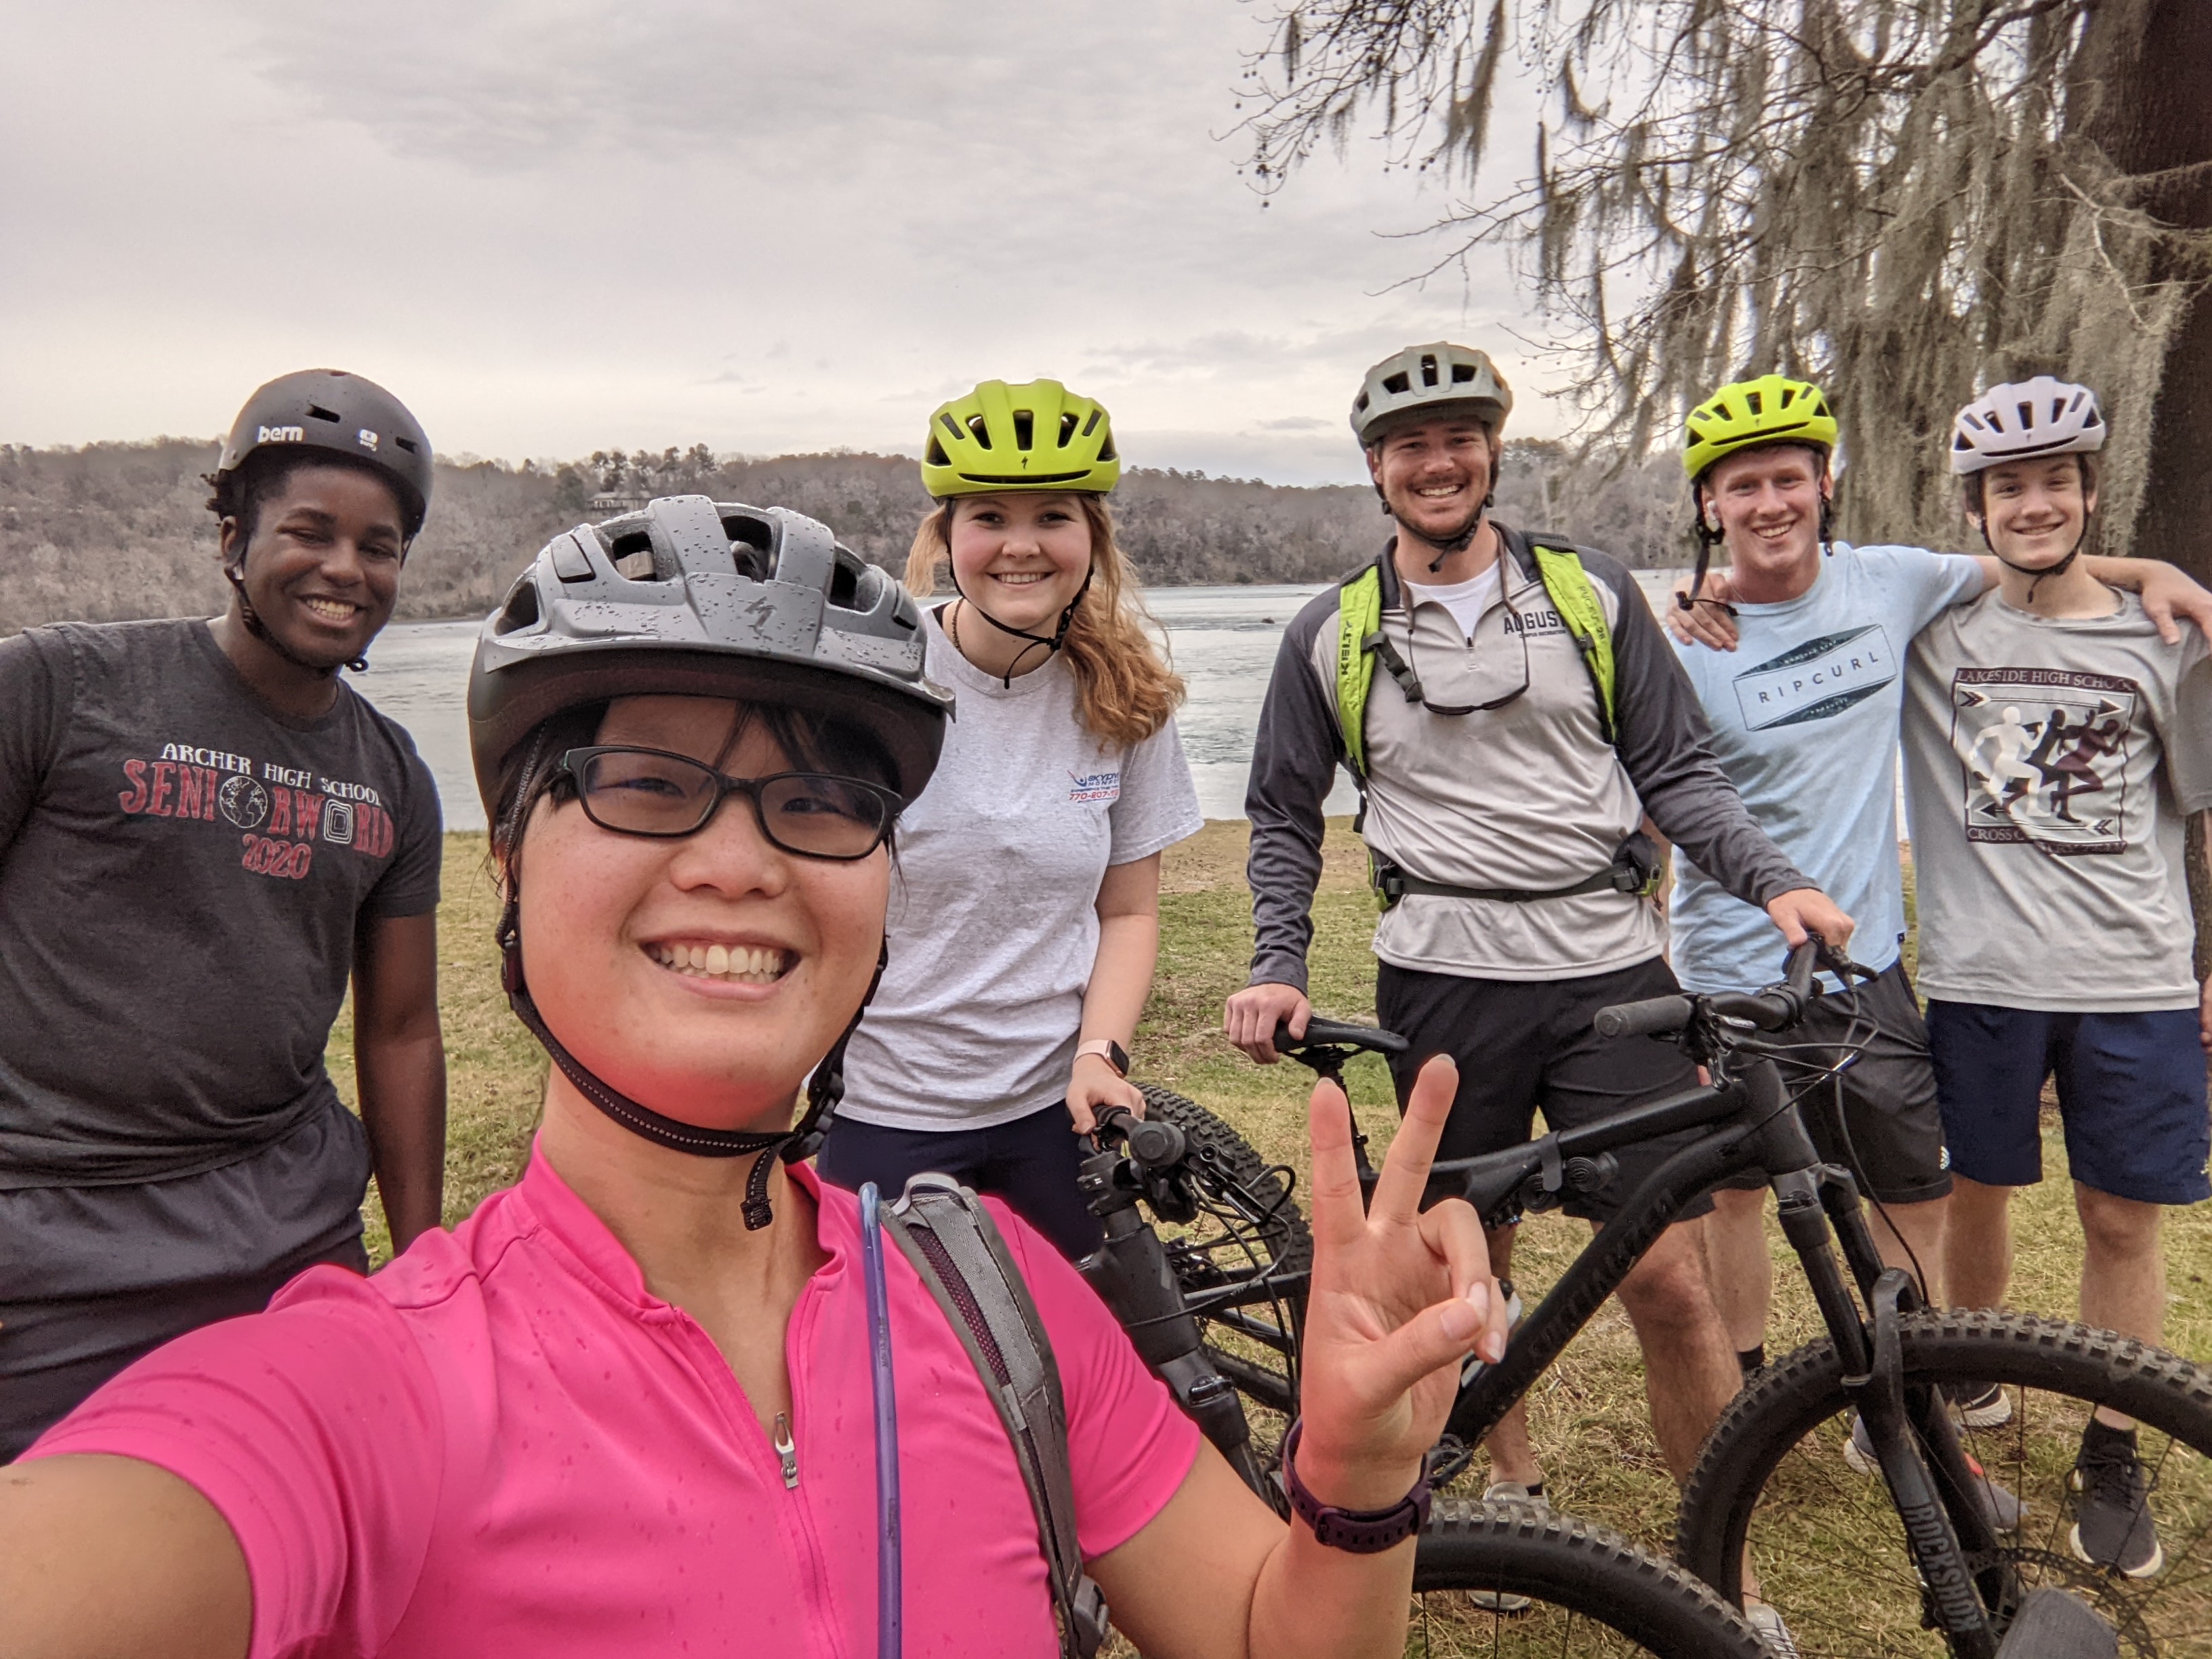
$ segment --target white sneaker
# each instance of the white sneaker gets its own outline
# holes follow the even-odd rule
[[[1747,1600],[1742,1609],[1744,1618],[1777,1659],[1801,1659],[1800,1651],[1779,1611],[1769,1603],[1755,1600]]]

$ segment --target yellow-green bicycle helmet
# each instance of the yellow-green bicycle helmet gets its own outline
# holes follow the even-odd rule
[[[940,406],[932,416],[921,470],[925,487],[934,499],[1016,490],[1057,490],[1105,494],[1115,487],[1121,470],[1106,409],[1095,401],[1071,392],[1057,380],[1042,379],[1019,386],[996,380],[981,382],[972,392]]]
[[[1839,429],[1820,390],[1809,383],[1772,374],[1724,386],[1692,411],[1686,422],[1683,462],[1690,479],[1695,483],[1720,459],[1745,449],[1776,442],[1809,444],[1831,451],[1837,442]]]

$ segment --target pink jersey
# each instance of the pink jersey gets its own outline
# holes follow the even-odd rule
[[[106,1384],[25,1455],[116,1453],[161,1465],[204,1493],[236,1533],[252,1579],[252,1656],[577,1656],[638,1653],[866,1659],[875,1651],[877,1514],[870,1367],[856,1200],[798,1169],[797,1182],[817,1199],[825,1263],[798,1298],[787,1337],[797,1461],[793,1483],[726,1364],[698,1324],[647,1291],[635,1262],[541,1158],[533,1158],[518,1187],[490,1196],[456,1232],[430,1234],[371,1279],[320,1267],[294,1280],[264,1314],[209,1327],[164,1346]],[[1034,1514],[1005,1432],[960,1342],[903,1258],[888,1249],[904,1515],[904,1626],[908,1655],[1052,1656],[1058,1650]],[[995,1207],[1047,1327],[1065,1383],[1080,1543],[1086,1558],[1115,1548],[1158,1514],[1192,1467],[1198,1437],[1088,1287],[1030,1228]]]

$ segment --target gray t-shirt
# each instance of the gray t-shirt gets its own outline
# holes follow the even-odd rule
[[[1908,811],[1918,897],[1921,994],[1932,999],[2063,1012],[2128,1012],[2196,1007],[2200,994],[2191,966],[2194,932],[2184,865],[2184,815],[2212,806],[2212,666],[2202,634],[2188,627],[2179,645],[2165,645],[2133,594],[2116,593],[2116,612],[2094,619],[2045,620],[2014,609],[1996,592],[1936,618],[1916,638],[1909,659],[1904,731]]]
[[[436,787],[404,730],[343,685],[328,714],[305,722],[276,714],[246,687],[202,620],[54,625],[0,641],[0,1190],[175,1179],[240,1161],[337,1104],[322,1055],[349,977],[356,932],[362,918],[420,915],[436,907],[442,847]]]
[[[1108,867],[1145,859],[1195,832],[1203,823],[1175,722],[1128,750],[1108,750],[1079,723],[1073,673],[1060,657],[1005,686],[959,656],[933,616],[927,625],[927,675],[956,690],[957,704],[936,775],[901,819],[889,910],[888,968],[848,1051],[843,1116],[889,1127],[945,1130],[994,1126],[1030,1114],[1064,1097],[1100,931],[1094,902]]]

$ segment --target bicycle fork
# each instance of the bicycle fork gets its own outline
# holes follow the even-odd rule
[[[1939,1387],[1905,1386],[1898,1321],[1923,1305],[1909,1275],[1883,1265],[1849,1171],[1821,1164],[1796,1114],[1770,1116],[1757,1135],[1758,1157],[1772,1176],[1782,1229],[1798,1255],[1844,1370],[1843,1386],[1864,1425],[1923,1585],[1925,1622],[1943,1632],[1960,1659],[1995,1659],[1998,1643],[1990,1609],[2005,1613],[2018,1602],[2020,1587],[1997,1554],[1998,1540],[1982,1508],[1977,1481]],[[1755,1111],[1783,1102],[1782,1080],[1771,1063],[1747,1068],[1742,1079]],[[1838,1239],[1871,1317],[1862,1316],[1832,1248]],[[1977,1559],[1997,1563],[1978,1576],[1971,1564]]]

